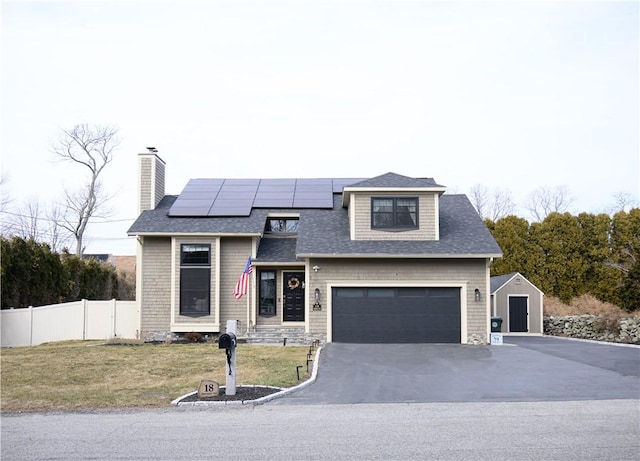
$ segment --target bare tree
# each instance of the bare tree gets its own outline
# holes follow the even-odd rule
[[[569,207],[572,201],[568,187],[564,186],[556,186],[555,188],[545,187],[541,187],[533,191],[530,195],[525,206],[535,220],[542,222],[550,213],[555,212],[564,213]]]
[[[476,183],[470,190],[470,199],[477,212],[483,219],[488,218],[494,221],[513,213],[515,206],[510,190],[497,188],[491,190],[485,186]]]
[[[47,213],[47,219],[50,224],[48,231],[48,241],[53,251],[60,252],[64,246],[69,240],[71,236],[68,232],[61,232],[61,230],[66,230],[63,224],[65,215],[64,211],[60,205],[54,203],[50,207]]]
[[[509,215],[513,213],[515,209],[515,203],[513,200],[511,191],[507,189],[500,189],[496,188],[493,192],[493,198],[491,206],[491,219],[495,221],[501,218]]]
[[[611,214],[613,214],[619,211],[627,211],[627,209],[635,207],[638,203],[630,193],[626,192],[619,192],[613,195],[614,203],[609,209]]]
[[[83,241],[86,228],[91,218],[97,215],[109,199],[102,193],[99,180],[100,175],[107,164],[112,161],[113,151],[119,144],[117,137],[118,131],[115,127],[101,126],[91,126],[84,124],[75,126],[69,130],[63,130],[57,143],[52,147],[52,153],[62,161],[73,163],[86,167],[89,171],[89,176],[85,185],[79,191],[69,191],[65,189],[65,205],[66,212],[63,218],[59,220],[59,225],[71,233],[76,241],[76,255],[81,257],[84,250]]]
[[[477,183],[473,185],[469,193],[469,197],[474,207],[482,219],[485,219],[487,216],[487,211],[489,199],[488,200],[489,192],[487,187]]]
[[[7,185],[10,179],[8,173],[3,171],[0,174],[0,211],[6,211],[9,206],[11,202],[11,198],[7,191],[6,192]]]
[[[26,202],[23,208],[19,212],[14,214],[13,233],[18,236],[24,238],[25,240],[30,238],[37,241],[41,241],[40,234],[41,230],[39,214],[40,207],[39,200],[32,198]]]
[[[2,171],[0,174],[0,213],[2,216],[0,230],[1,235],[9,235],[12,227],[12,217],[9,212],[9,208],[11,204],[11,198],[7,190],[7,186],[10,179],[8,173]]]

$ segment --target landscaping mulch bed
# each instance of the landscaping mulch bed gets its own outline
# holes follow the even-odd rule
[[[244,401],[255,400],[272,394],[281,391],[281,388],[262,386],[236,386],[236,395],[226,395],[224,387],[220,389],[220,395],[213,397],[207,397],[199,398],[197,393],[185,397],[180,400],[180,403],[186,402],[211,401]]]

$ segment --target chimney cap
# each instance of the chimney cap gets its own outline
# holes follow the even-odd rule
[[[146,147],[149,151],[150,152],[156,153],[159,151],[154,147]]]

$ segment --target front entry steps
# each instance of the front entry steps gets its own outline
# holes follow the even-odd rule
[[[251,331],[247,331],[246,344],[260,344],[283,345],[294,345],[298,346],[303,345],[308,346],[320,338],[305,333],[304,327],[285,327],[277,325],[275,326],[257,326]]]

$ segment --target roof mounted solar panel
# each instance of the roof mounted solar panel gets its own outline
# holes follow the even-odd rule
[[[169,216],[206,216],[218,193],[224,181],[216,179],[191,179],[173,204],[169,211]]]
[[[308,200],[319,200],[321,199],[332,198],[332,194],[329,190],[328,194],[326,190],[324,191],[299,191],[297,190],[294,196],[294,200],[301,200],[299,199]]]
[[[277,185],[281,186],[288,185],[295,185],[297,180],[294,178],[268,178],[264,179],[260,179],[260,186]]]
[[[344,187],[349,186],[355,184],[364,180],[363,178],[333,178],[333,193],[341,193]]]
[[[259,180],[249,179],[227,179],[224,182],[217,196],[208,213],[208,216],[247,216],[250,214],[259,184]]]
[[[296,186],[305,185],[317,185],[321,184],[330,185],[332,184],[332,179],[330,178],[301,178],[296,180]]]
[[[249,216],[251,212],[252,207],[252,203],[240,201],[227,201],[221,204],[214,203],[205,216]]]
[[[293,204],[293,208],[333,208],[333,199],[332,195],[327,197],[307,198],[296,198]]]
[[[342,187],[362,181],[357,179],[303,178],[299,179],[191,179],[187,185],[170,209],[169,216],[248,216],[253,208],[277,208],[281,209],[296,208],[333,208],[333,194],[342,192]]]
[[[254,208],[283,208],[285,209],[294,207],[293,200],[289,198],[287,199],[269,198],[271,199],[261,199],[257,198],[254,202],[253,205]]]
[[[296,187],[293,204],[293,208],[333,208],[333,193],[332,180],[324,178],[314,179],[308,179],[298,179],[296,183]]]
[[[284,192],[258,192],[254,200],[254,206],[267,207],[277,206],[282,206],[287,203],[289,207],[292,206],[293,200],[293,191],[288,191]],[[278,205],[274,204],[278,202]],[[273,203],[274,205],[270,205]]]

